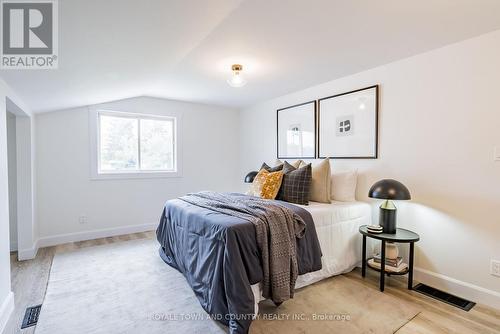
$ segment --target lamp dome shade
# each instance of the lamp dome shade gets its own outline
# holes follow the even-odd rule
[[[245,177],[244,182],[247,183],[252,183],[254,179],[258,173],[257,171],[251,171],[253,172],[249,172]]]
[[[411,196],[409,191],[407,187],[400,182],[396,180],[392,179],[383,179],[373,184],[369,191],[368,197],[373,198],[392,200],[410,200]]]

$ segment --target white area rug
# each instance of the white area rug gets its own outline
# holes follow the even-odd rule
[[[201,333],[205,334],[226,332],[226,328],[211,320],[181,321],[166,321],[164,316],[193,313],[202,315],[206,314],[182,275],[162,261],[158,254],[158,244],[155,240],[143,239],[85,248],[55,255],[52,266],[46,295],[36,330],[36,334],[103,333],[107,334],[114,333]]]
[[[55,255],[51,270],[49,282],[36,333],[41,334],[102,333],[168,333],[227,333],[227,328],[209,319],[182,275],[162,261],[158,254],[158,244],[155,240],[145,239],[92,247]],[[348,333],[392,333],[420,311],[409,304],[352,280],[338,276],[299,290],[293,300],[284,303],[279,309],[266,302],[261,303],[262,319],[252,322],[250,333],[316,333],[323,332]],[[349,320],[310,320],[313,314],[349,316]],[[300,317],[293,321],[284,321],[287,315]],[[185,316],[197,319],[182,320]]]

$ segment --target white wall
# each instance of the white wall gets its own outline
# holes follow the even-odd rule
[[[9,202],[8,179],[8,166],[7,159],[8,157],[6,129],[7,125],[5,95],[7,90],[4,82],[0,80],[0,269],[0,330],[2,330],[13,308],[13,304],[10,280],[10,265],[9,226]]]
[[[9,110],[16,109],[15,112],[21,112],[21,108],[29,120],[31,113],[27,107],[6,84],[0,77],[0,332],[2,331],[8,319],[14,308],[14,296],[11,290],[10,278],[10,257],[9,224],[9,198],[8,175],[8,161],[7,134],[7,105],[10,105]]]
[[[8,156],[8,176],[9,198],[9,222],[10,244],[10,250],[13,251],[17,250],[17,185],[16,140],[16,118],[14,114],[7,112],[7,134]]]
[[[107,229],[117,229],[121,232],[123,227],[151,224],[157,225],[165,201],[193,191],[205,190],[234,191],[243,177],[239,172],[237,154],[238,146],[238,112],[234,110],[211,106],[143,97],[103,104],[98,107],[120,111],[140,111],[156,114],[175,112],[182,113],[182,124],[178,134],[182,137],[183,148],[182,155],[182,177],[168,178],[109,180],[90,180],[88,107],[40,114],[36,116],[37,171],[38,187],[38,215],[40,242],[41,246],[63,241],[81,239],[103,234],[87,233],[91,231]],[[82,214],[88,217],[88,224],[79,224],[79,218]],[[105,234],[116,230],[109,230]]]
[[[500,97],[499,93],[500,63],[500,30],[492,33],[410,58],[274,99],[241,111],[241,174],[258,168],[263,161],[274,161],[276,154],[276,109],[303,102],[376,84],[381,84],[380,106],[379,141],[380,158],[376,160],[334,160],[332,170],[358,168],[361,174],[357,194],[358,199],[367,200],[369,186],[381,178],[394,178],[406,184],[412,193],[413,201],[399,204],[399,226],[413,229],[422,236],[416,247],[416,262],[419,278],[451,289],[453,284],[469,289],[468,294],[480,293],[483,301],[493,295],[491,303],[500,307],[500,278],[489,275],[490,259],[500,259],[500,162],[493,162],[493,148],[500,145]]]

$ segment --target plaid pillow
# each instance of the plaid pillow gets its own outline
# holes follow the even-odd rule
[[[312,180],[312,168],[310,163],[300,168],[295,168],[287,162],[284,162],[283,169],[283,177],[280,189],[276,198],[277,199],[297,204],[308,205]]]

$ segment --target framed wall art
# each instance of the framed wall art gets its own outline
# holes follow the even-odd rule
[[[376,159],[378,156],[378,97],[379,85],[373,86],[327,97],[318,100],[318,154],[319,158],[353,159]]]
[[[311,159],[315,158],[316,152],[316,101],[311,101],[277,110],[277,157],[280,159]]]

